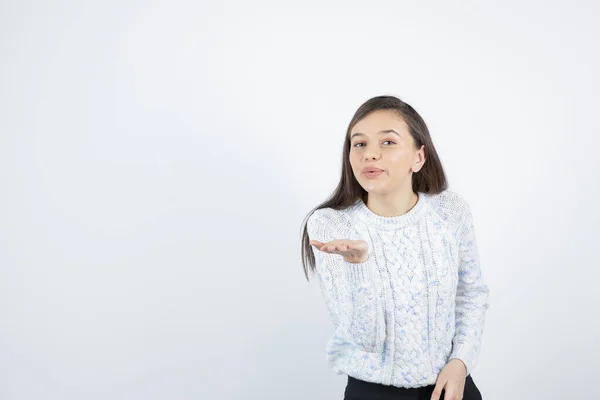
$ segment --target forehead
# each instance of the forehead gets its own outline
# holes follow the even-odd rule
[[[352,129],[350,133],[351,135],[355,133],[362,133],[366,135],[374,135],[383,130],[393,129],[401,135],[399,136],[405,136],[402,134],[408,132],[408,126],[400,116],[395,112],[391,110],[379,110],[369,114],[358,122]]]

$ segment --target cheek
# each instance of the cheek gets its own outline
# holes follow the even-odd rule
[[[399,172],[410,169],[411,163],[407,155],[400,152],[389,155],[388,161],[389,159],[391,169],[397,172]]]
[[[388,157],[389,161],[398,164],[404,164],[408,161],[409,155],[404,148],[395,148],[394,150],[389,152]]]
[[[358,162],[357,155],[351,152],[349,156],[349,161],[352,169],[355,169],[358,164]]]

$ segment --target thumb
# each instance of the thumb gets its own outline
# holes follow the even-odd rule
[[[438,380],[434,389],[431,396],[431,400],[438,400],[440,399],[442,390],[447,382],[445,381]]]

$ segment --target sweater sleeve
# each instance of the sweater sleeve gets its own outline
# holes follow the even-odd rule
[[[455,358],[460,359],[467,366],[467,376],[471,373],[477,362],[479,354],[486,311],[489,306],[488,300],[489,290],[483,279],[481,271],[472,213],[469,206],[465,204],[465,211],[459,231],[459,261],[458,280],[455,311],[456,315],[456,327],[450,359]]]
[[[315,257],[316,271],[319,278],[321,291],[326,304],[329,316],[336,330],[328,347],[330,359],[341,353],[341,348],[348,346],[367,352],[382,353],[385,336],[384,312],[381,291],[377,291],[379,279],[374,259],[371,253],[368,260],[363,263],[347,263],[341,255],[327,253],[311,246]],[[338,218],[322,214],[318,209],[310,218],[307,224],[309,239],[326,243],[333,240],[344,239],[356,239],[351,236],[351,230]]]

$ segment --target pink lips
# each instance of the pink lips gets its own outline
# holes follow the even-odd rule
[[[368,171],[364,172],[364,175],[368,178],[373,178],[378,176],[382,174],[383,171],[381,170],[370,170],[372,171]]]

